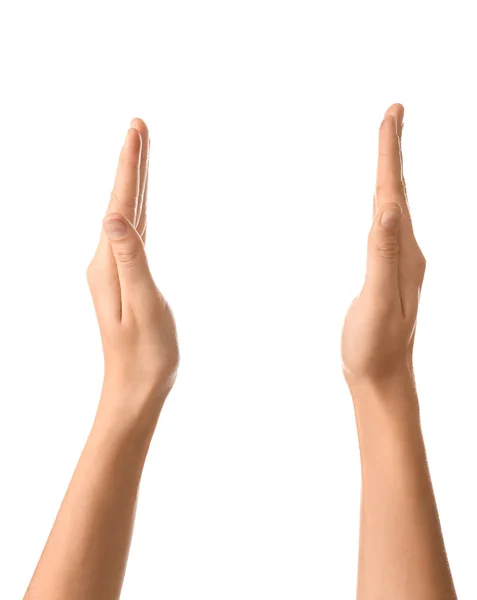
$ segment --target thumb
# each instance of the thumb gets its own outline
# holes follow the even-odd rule
[[[131,288],[150,284],[152,280],[147,261],[144,245],[140,236],[128,219],[119,213],[112,213],[107,215],[103,221],[103,228],[108,237],[117,268],[121,291]]]
[[[373,293],[382,296],[391,297],[399,293],[398,278],[399,232],[402,213],[401,206],[395,203],[385,203],[377,212],[369,235],[367,260],[366,283],[371,289]]]

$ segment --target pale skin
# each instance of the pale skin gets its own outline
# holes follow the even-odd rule
[[[175,380],[179,357],[174,319],[167,303],[158,290],[149,271],[145,250],[148,168],[150,143],[147,127],[141,119],[133,119],[121,152],[114,186],[96,253],[88,268],[88,280],[98,320],[104,355],[104,383],[93,426],[34,574],[24,600],[117,600],[120,595],[132,535],[139,484],[148,450],[163,404]],[[361,518],[357,600],[454,600],[456,596],[445,550],[422,437],[412,359],[419,296],[425,269],[425,260],[414,236],[402,172],[401,141],[403,106],[394,104],[387,112],[380,128],[377,179],[373,222],[369,236],[366,277],[362,291],[350,307],[343,331],[342,348],[343,370],[353,398],[359,437],[362,468]]]
[[[358,432],[362,470],[361,517],[357,593],[357,600],[454,600],[456,595],[446,554],[423,441],[412,359],[419,297],[425,270],[425,260],[414,235],[403,174],[401,146],[403,107],[397,103],[388,109],[380,127],[376,190],[373,206],[374,217],[369,236],[365,283],[359,296],[353,302],[346,317],[342,338],[343,371],[353,399]]]
[[[164,402],[174,382],[179,359],[174,319],[167,303],[156,287],[148,267],[145,250],[148,169],[150,144],[148,130],[143,120],[133,119],[120,155],[113,191],[96,253],[88,268],[87,276],[98,320],[104,355],[104,381],[100,400],[93,426],[26,594],[24,600],[117,600],[120,595],[133,527],[139,483],[149,446]]]

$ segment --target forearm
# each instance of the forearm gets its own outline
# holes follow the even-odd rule
[[[417,600],[451,600],[456,597],[447,560],[428,467],[420,423],[417,397],[411,377],[404,377],[382,389],[367,387],[353,393],[358,430],[362,469],[362,488],[360,542],[358,584],[358,600],[396,599]]]
[[[128,420],[108,409],[102,411],[103,405],[107,406],[108,398],[103,398],[90,434],[77,466],[54,525],[24,600],[116,600],[120,594],[131,539],[138,488],[154,424],[148,429],[132,419]]]

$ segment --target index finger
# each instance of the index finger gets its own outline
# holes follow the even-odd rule
[[[400,104],[394,104],[387,110],[379,130],[379,143],[375,203],[375,211],[379,209],[384,203],[394,202],[400,205],[403,211],[403,216],[409,215],[409,211],[408,206],[403,175],[401,145],[402,121],[404,113],[404,107]]]
[[[133,225],[135,224],[140,182],[140,169],[142,145],[141,133],[136,128],[130,128],[127,133],[125,141],[120,154],[114,186],[107,213],[111,213],[118,212],[128,219]]]
[[[142,235],[145,224],[145,218],[147,199],[147,184],[149,164],[150,138],[148,128],[144,120],[138,118],[134,118],[131,123],[131,126],[138,130],[141,136],[142,142],[140,168],[140,183],[136,214],[136,220],[134,224],[140,235]]]

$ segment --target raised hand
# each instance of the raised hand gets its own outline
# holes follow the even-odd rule
[[[115,182],[97,251],[88,268],[88,279],[101,333],[105,362],[105,378],[102,402],[121,410],[121,415],[136,414],[146,408],[149,413],[157,413],[174,382],[179,357],[174,320],[168,304],[156,286],[149,269],[145,250],[146,220],[150,143],[148,129],[141,119],[133,119],[120,155]]]
[[[174,382],[178,361],[178,351],[174,321],[169,307],[155,285],[148,267],[145,248],[149,139],[147,127],[142,120],[135,119],[127,135],[120,157],[113,191],[96,253],[88,269],[88,278],[100,328],[105,360],[104,384],[95,420],[25,598],[31,600],[118,600],[125,570],[132,533],[138,490],[145,459],[163,403]]]
[[[388,109],[380,126],[376,192],[374,197],[373,220],[368,239],[367,267],[365,282],[360,295],[354,300],[346,317],[342,340],[342,353],[344,373],[350,386],[368,382],[378,384],[395,377],[412,375],[412,355],[419,298],[425,270],[426,262],[414,235],[402,167],[401,138],[404,107],[396,103]]]
[[[369,234],[366,276],[362,291],[352,304],[345,320],[342,339],[343,370],[353,398],[359,439],[362,473],[361,515],[357,600],[375,600],[379,598],[402,598],[408,600],[451,600],[456,598],[443,540],[428,467],[420,423],[419,408],[412,363],[412,358],[419,298],[425,270],[425,261],[414,235],[402,170],[401,141],[403,106],[396,104],[388,109],[380,127],[378,164],[373,223]]]

